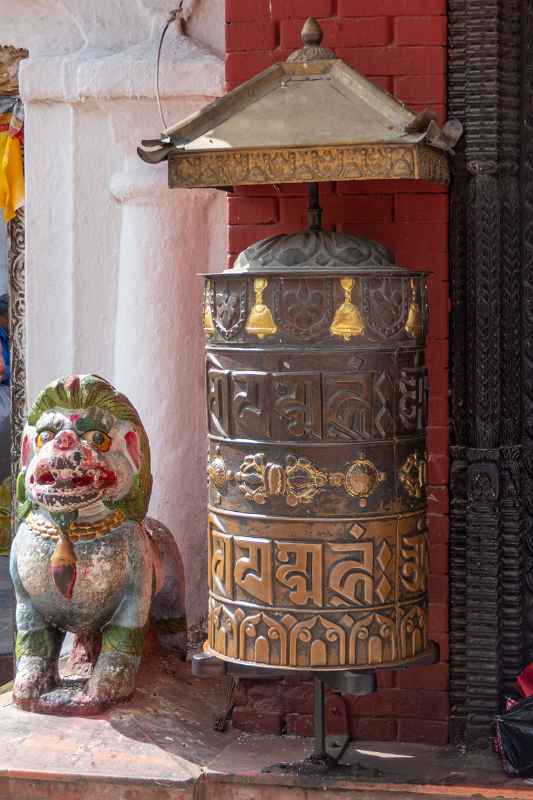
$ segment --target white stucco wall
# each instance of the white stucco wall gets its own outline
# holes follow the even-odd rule
[[[169,10],[178,4],[171,0],[0,0],[3,42],[30,49],[30,58],[21,65],[20,84],[26,112],[25,143],[27,191],[26,213],[27,347],[28,394],[31,399],[50,379],[72,372],[95,372],[114,381],[137,405],[151,439],[154,480],[151,513],[174,530],[184,558],[190,619],[194,622],[206,605],[205,506],[205,441],[202,374],[201,284],[196,274],[224,265],[225,198],[215,191],[171,191],[166,187],[166,164],[151,168],[137,159],[136,148],[142,138],[158,138],[161,126],[154,98],[154,69],[157,40]],[[171,28],[163,51],[160,87],[167,118],[172,124],[223,92],[223,0],[186,0],[186,37]]]

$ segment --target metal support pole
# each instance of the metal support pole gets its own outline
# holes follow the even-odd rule
[[[308,185],[308,226],[310,231],[320,231],[322,226],[322,210],[320,206],[319,189],[319,184],[316,182],[310,182]]]
[[[314,749],[312,755],[312,759],[318,761],[325,761],[328,757],[326,750],[326,732],[325,709],[325,689],[323,681],[318,677],[314,676]]]

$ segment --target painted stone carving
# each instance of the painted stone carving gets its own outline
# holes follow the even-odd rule
[[[17,669],[13,695],[17,705],[29,710],[54,713],[96,713],[112,702],[126,699],[132,694],[150,617],[162,633],[175,644],[184,628],[182,610],[182,567],[178,550],[169,529],[146,517],[152,482],[148,439],[140,419],[130,401],[105,380],[93,375],[78,375],[49,384],[37,398],[30,411],[23,435],[17,493],[19,526],[12,546],[11,573],[17,600]],[[66,631],[72,632],[92,650],[95,662],[87,682],[66,684],[58,679],[58,658]]]

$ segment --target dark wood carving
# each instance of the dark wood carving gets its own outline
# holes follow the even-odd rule
[[[533,346],[533,103],[533,55],[529,44],[533,30],[533,0],[449,0],[449,115],[462,121],[465,131],[452,166],[450,241],[452,311],[451,328],[452,440],[450,562],[450,686],[452,737],[472,747],[489,746],[494,719],[523,664],[533,659],[533,500],[533,408]]]
[[[522,500],[524,508],[523,521],[523,613],[524,661],[533,661],[533,194],[533,102],[533,56],[530,37],[533,33],[533,0],[523,0],[521,20],[522,110],[520,178],[522,218],[521,255],[522,281],[522,377],[521,386],[522,416],[521,420],[523,456],[522,461]]]
[[[467,203],[467,179],[465,149],[465,137],[458,142],[456,156],[451,160],[452,178],[450,193],[450,238],[449,242],[451,311],[450,323],[451,429],[451,438],[455,443],[450,452],[451,467],[450,476],[450,558],[449,562],[450,622],[450,733],[452,741],[464,740],[466,717],[466,484],[467,467],[465,450],[467,419],[467,377],[469,365],[465,357],[467,325],[466,285]],[[448,112],[451,117],[465,121],[466,92],[466,0],[449,0],[449,43]]]

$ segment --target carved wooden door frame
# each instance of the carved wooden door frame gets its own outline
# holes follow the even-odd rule
[[[22,432],[24,425],[26,405],[25,323],[26,306],[25,293],[25,215],[24,208],[19,208],[13,220],[8,223],[8,255],[9,289],[11,372],[11,468],[13,487],[15,486],[18,467]]]
[[[25,215],[23,207],[18,209],[14,217],[7,225],[8,250],[9,304],[9,311],[11,362],[11,470],[14,488],[18,467],[21,435],[24,424],[26,401],[25,329]],[[28,56],[28,51],[7,45],[0,46],[0,96],[14,97],[18,95],[18,72],[20,61]],[[16,527],[13,519],[13,534]]]
[[[449,0],[449,115],[464,123],[465,132],[452,167],[450,234],[451,298],[451,402],[452,436],[450,490],[450,690],[452,739],[473,747],[490,746],[494,719],[522,666],[533,659],[533,53],[527,44],[533,35],[533,0]]]

